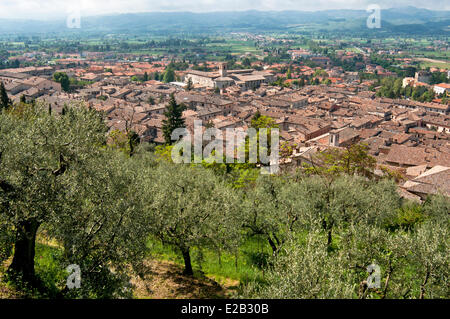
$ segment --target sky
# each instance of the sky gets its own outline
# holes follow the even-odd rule
[[[15,19],[31,19],[46,20],[65,17],[78,7],[82,16],[100,15],[122,13],[169,11],[185,11],[200,12],[257,10],[270,11],[289,10],[314,11],[332,9],[366,9],[369,4],[378,4],[382,8],[410,6],[438,10],[450,10],[450,1],[445,0],[332,0],[0,0],[0,18]]]

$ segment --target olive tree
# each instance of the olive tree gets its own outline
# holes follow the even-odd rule
[[[4,111],[0,116],[0,177],[1,183],[0,194],[2,206],[0,208],[2,219],[10,224],[16,230],[16,237],[14,247],[14,257],[8,271],[22,275],[24,280],[31,282],[35,281],[34,264],[34,252],[36,235],[40,226],[47,221],[52,214],[56,214],[62,202],[64,191],[61,183],[64,174],[76,164],[79,166],[86,158],[96,156],[99,150],[99,146],[104,140],[105,128],[101,118],[90,111],[82,108],[72,109],[66,116],[52,116],[43,107],[30,105],[19,109],[13,108],[8,111]]]
[[[296,212],[285,208],[288,202],[294,199],[286,197],[287,182],[281,178],[261,175],[256,181],[254,187],[248,188],[245,193],[245,199],[242,204],[243,218],[243,226],[249,236],[261,236],[267,239],[274,255],[287,239],[297,220]]]
[[[241,225],[237,207],[237,196],[234,191],[210,171],[200,167],[191,167],[180,164],[173,164],[161,162],[149,178],[145,191],[153,196],[147,203],[148,218],[147,223],[151,233],[165,243],[171,244],[178,248],[183,257],[185,265],[185,274],[193,275],[190,253],[192,247],[209,247],[215,249],[222,247],[229,248],[236,246],[239,241]]]
[[[83,295],[106,296],[120,288],[118,283],[114,286],[105,282],[121,276],[123,263],[138,253],[142,246],[138,241],[143,239],[138,227],[140,212],[134,201],[138,193],[134,182],[136,174],[124,156],[106,149],[106,125],[99,114],[80,105],[67,108],[63,115],[50,114],[44,106],[38,104],[12,108],[0,114],[0,213],[2,230],[14,231],[14,255],[8,270],[9,275],[19,278],[35,287],[43,288],[35,273],[34,262],[36,237],[39,231],[45,231],[57,241],[64,254],[63,264],[78,263],[85,279]]]
[[[283,246],[278,254],[273,257],[272,266],[268,271],[264,283],[252,282],[244,288],[242,294],[243,298],[264,298],[287,299],[295,299],[304,298],[308,299],[339,298],[353,298],[355,287],[350,278],[350,273],[345,270],[343,261],[340,255],[334,255],[330,258],[326,243],[323,239],[323,235],[318,231],[311,231],[307,236],[303,242],[293,241],[289,241]]]
[[[130,276],[133,272],[139,274],[148,249],[146,245],[147,229],[143,213],[142,204],[139,163],[118,151],[104,151],[98,158],[90,160],[84,169],[72,170],[66,174],[64,182],[65,192],[64,203],[58,213],[51,216],[49,221],[44,227],[48,234],[57,239],[64,248],[64,261],[66,265],[73,264],[79,265],[82,273],[82,284],[81,289],[65,290],[70,297],[85,297],[105,298],[126,296],[131,297],[131,288],[129,284]]]
[[[448,257],[450,253],[449,240],[450,236],[448,227],[442,227],[442,223],[432,222],[427,222],[420,226],[414,234],[412,238],[411,256],[411,260],[414,267],[414,277],[418,282],[419,288],[412,292],[416,298],[422,299],[429,298],[450,298],[449,265],[449,261]]]
[[[395,190],[395,186],[392,182],[384,180],[379,182],[371,182],[361,177],[344,175],[334,180],[330,180],[323,177],[313,177],[303,178],[296,183],[292,183],[290,194],[297,194],[292,200],[292,210],[298,210],[302,223],[317,226],[319,223],[327,235],[327,243],[330,248],[333,241],[333,231],[337,228],[341,228],[352,223],[364,222],[375,225],[380,225],[395,215],[396,210],[400,204],[400,198]]]
[[[352,281],[358,288],[356,292],[359,299],[376,298],[403,298],[408,292],[410,288],[409,285],[408,275],[405,271],[408,265],[408,258],[410,253],[411,239],[408,234],[400,231],[393,233],[386,230],[382,227],[361,222],[358,224],[352,224],[345,230],[340,232],[341,239],[338,253],[343,256],[342,260],[344,267],[350,271],[352,275]],[[369,282],[369,274],[373,277],[376,285],[372,287]],[[378,282],[374,279],[378,276]]]
[[[364,219],[350,220],[346,225],[336,227],[337,244],[331,251],[323,238],[327,236],[320,228],[310,229],[305,239],[292,237],[273,258],[267,269],[266,283],[253,282],[244,287],[242,296],[247,297],[270,298],[359,298],[363,299],[408,298],[448,298],[450,294],[449,287],[448,255],[449,251],[448,238],[448,220],[442,215],[445,204],[442,198],[431,200],[428,210],[430,216],[442,216],[439,220],[431,219],[411,229],[399,229],[391,232],[381,223],[371,223]]]

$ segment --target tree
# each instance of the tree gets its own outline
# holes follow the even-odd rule
[[[186,88],[187,91],[191,91],[193,88],[193,84],[191,76],[190,78],[189,76]]]
[[[0,227],[6,227],[9,232],[14,232],[14,255],[8,269],[8,276],[18,282],[24,282],[45,292],[42,283],[36,275],[34,264],[36,238],[41,230],[45,230],[62,245],[65,265],[75,263],[82,267],[84,287],[80,292],[84,296],[94,296],[107,297],[123,291],[125,265],[145,248],[145,241],[139,230],[143,223],[139,219],[141,215],[138,204],[136,186],[133,182],[135,176],[122,155],[104,148],[107,127],[98,113],[83,106],[68,107],[65,116],[50,115],[45,105],[38,104],[0,115],[0,209]]]
[[[321,299],[330,298],[351,298],[354,290],[350,276],[346,272],[341,257],[330,258],[326,246],[323,241],[319,232],[315,231],[308,233],[304,242],[289,241],[286,246],[280,254],[274,256],[270,262],[273,266],[268,271],[264,279],[266,283],[262,284],[257,282],[252,282],[245,286],[242,294],[244,298],[265,298],[294,299],[303,298],[312,299],[317,298]]]
[[[274,255],[277,253],[281,246],[291,234],[297,220],[296,212],[287,208],[286,201],[290,201],[293,199],[288,199],[285,193],[288,188],[286,182],[279,178],[268,176],[261,176],[256,181],[254,187],[249,188],[245,194],[245,200],[242,206],[243,214],[244,228],[250,236],[259,236],[267,240],[271,248]]]
[[[62,200],[63,208],[56,214],[52,214],[48,222],[42,225],[51,238],[55,238],[64,248],[64,265],[75,264],[80,266],[82,274],[82,282],[81,289],[63,290],[63,294],[70,298],[128,298],[132,297],[130,284],[131,276],[141,274],[144,268],[143,264],[148,252],[147,241],[148,229],[143,208],[143,201],[141,187],[143,178],[140,174],[144,171],[144,167],[152,167],[150,162],[124,156],[119,152],[109,149],[101,151],[99,157],[90,159],[85,169],[71,170],[64,180],[63,186],[67,189]],[[150,200],[152,194],[146,194],[146,200]]]
[[[1,193],[6,200],[1,210],[3,217],[7,218],[17,230],[17,236],[13,261],[9,268],[10,272],[20,273],[26,281],[34,282],[34,242],[38,228],[56,208],[57,200],[60,195],[60,181],[65,172],[92,143],[98,143],[103,139],[104,127],[99,118],[94,117],[86,112],[73,112],[71,118],[64,116],[57,119],[38,107],[25,109],[20,113],[4,114],[1,119],[2,135],[0,146],[2,155],[1,162],[1,179],[4,186]],[[80,130],[77,134],[78,138],[72,140],[71,135],[73,130]],[[86,120],[84,124],[75,122],[70,125],[71,119],[81,121]],[[88,140],[84,134],[89,134],[95,132]],[[40,128],[39,133],[35,132],[36,126]],[[17,143],[17,147],[12,146]]]
[[[164,114],[166,118],[163,121],[163,126],[162,128],[166,144],[172,144],[171,136],[173,131],[178,128],[183,128],[185,125],[184,120],[182,117],[183,111],[187,108],[182,104],[177,104],[174,94],[172,94],[170,98],[169,104],[166,106],[166,110]]]
[[[251,62],[249,58],[247,57],[243,59],[242,64],[244,67],[250,68],[251,66]]]
[[[0,82],[0,111],[9,107],[11,103],[11,101],[9,98],[4,85],[3,82]]]
[[[170,67],[168,67],[165,71],[163,78],[163,82],[166,83],[174,82],[175,80],[175,71]]]
[[[190,253],[191,249],[196,247],[200,249],[208,247],[215,250],[224,248],[233,249],[239,241],[240,235],[240,220],[236,203],[238,202],[235,193],[210,171],[200,167],[191,167],[183,165],[161,162],[145,189],[154,196],[154,200],[148,203],[148,211],[152,212],[147,223],[150,227],[153,235],[164,243],[175,246],[181,252],[185,265],[184,274],[193,276],[193,271]]]
[[[69,78],[67,74],[63,72],[56,72],[55,74],[54,72],[53,78],[55,81],[61,84],[61,88],[66,92],[68,92],[70,89],[70,82]]]
[[[311,158],[312,165],[305,165],[304,167],[307,173],[326,175],[332,175],[337,176],[343,173],[350,175],[358,175],[371,178],[374,177],[374,172],[376,165],[376,159],[368,154],[368,147],[363,144],[354,144],[344,148],[330,148],[317,154]]]
[[[292,77],[292,71],[290,66],[287,72],[286,78],[289,79],[293,78]]]
[[[305,84],[305,79],[303,78],[301,78],[299,82],[299,86],[301,87],[305,86],[306,82]]]
[[[278,128],[278,126],[275,122],[271,117],[261,115],[259,111],[257,111],[253,117],[251,121],[251,127],[257,129],[265,128],[269,129],[274,128]]]
[[[420,226],[414,234],[411,247],[412,254],[411,257],[411,262],[415,267],[414,276],[418,283],[419,287],[415,292],[415,298],[422,299],[428,298],[432,299],[439,298],[448,298],[449,294],[448,285],[449,272],[448,267],[449,237],[448,218],[447,214],[447,221],[443,224],[439,222],[428,222]]]
[[[108,136],[108,145],[111,147],[120,151],[128,156],[133,156],[137,147],[140,143],[140,138],[138,134],[132,130],[128,130],[125,132],[118,130],[112,130]]]
[[[395,192],[395,185],[390,181],[382,180],[378,182],[369,181],[359,177],[350,177],[345,175],[340,177],[327,187],[323,182],[323,177],[318,179],[304,176],[293,180],[273,190],[269,188],[256,197],[269,199],[263,204],[267,209],[262,211],[275,211],[273,202],[283,207],[282,212],[294,213],[297,218],[292,234],[269,260],[264,282],[251,282],[243,287],[243,298],[358,298],[362,299],[411,298],[448,298],[448,233],[450,200],[443,196],[437,196],[427,200],[423,207],[427,220],[411,228],[398,229],[393,231],[386,227],[394,219],[399,208],[400,198]],[[338,238],[330,249],[327,239],[329,232],[321,226],[323,221],[333,224],[333,228]],[[264,218],[260,220],[272,224],[274,220],[278,220],[278,228],[288,225],[287,220],[279,215],[274,218]],[[369,274],[379,279],[377,287],[369,286]],[[367,269],[370,264],[377,270],[375,274]],[[258,209],[261,204],[254,203],[254,210]],[[278,193],[276,198],[270,195],[274,191]]]

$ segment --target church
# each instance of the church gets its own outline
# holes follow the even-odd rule
[[[263,83],[271,83],[275,81],[275,77],[271,72],[265,71],[257,71],[253,69],[227,70],[227,63],[220,63],[218,72],[205,72],[193,70],[188,70],[185,77],[185,82],[188,82],[190,78],[194,85],[198,85],[209,88],[216,88],[223,89],[230,86],[236,85],[240,87],[244,90],[256,89]]]

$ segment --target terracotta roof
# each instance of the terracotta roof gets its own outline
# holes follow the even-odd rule
[[[426,158],[427,154],[425,148],[415,147],[410,147],[399,145],[394,145],[391,149],[387,156],[385,160],[388,162],[391,162],[404,165],[417,166],[417,165],[426,164]]]

